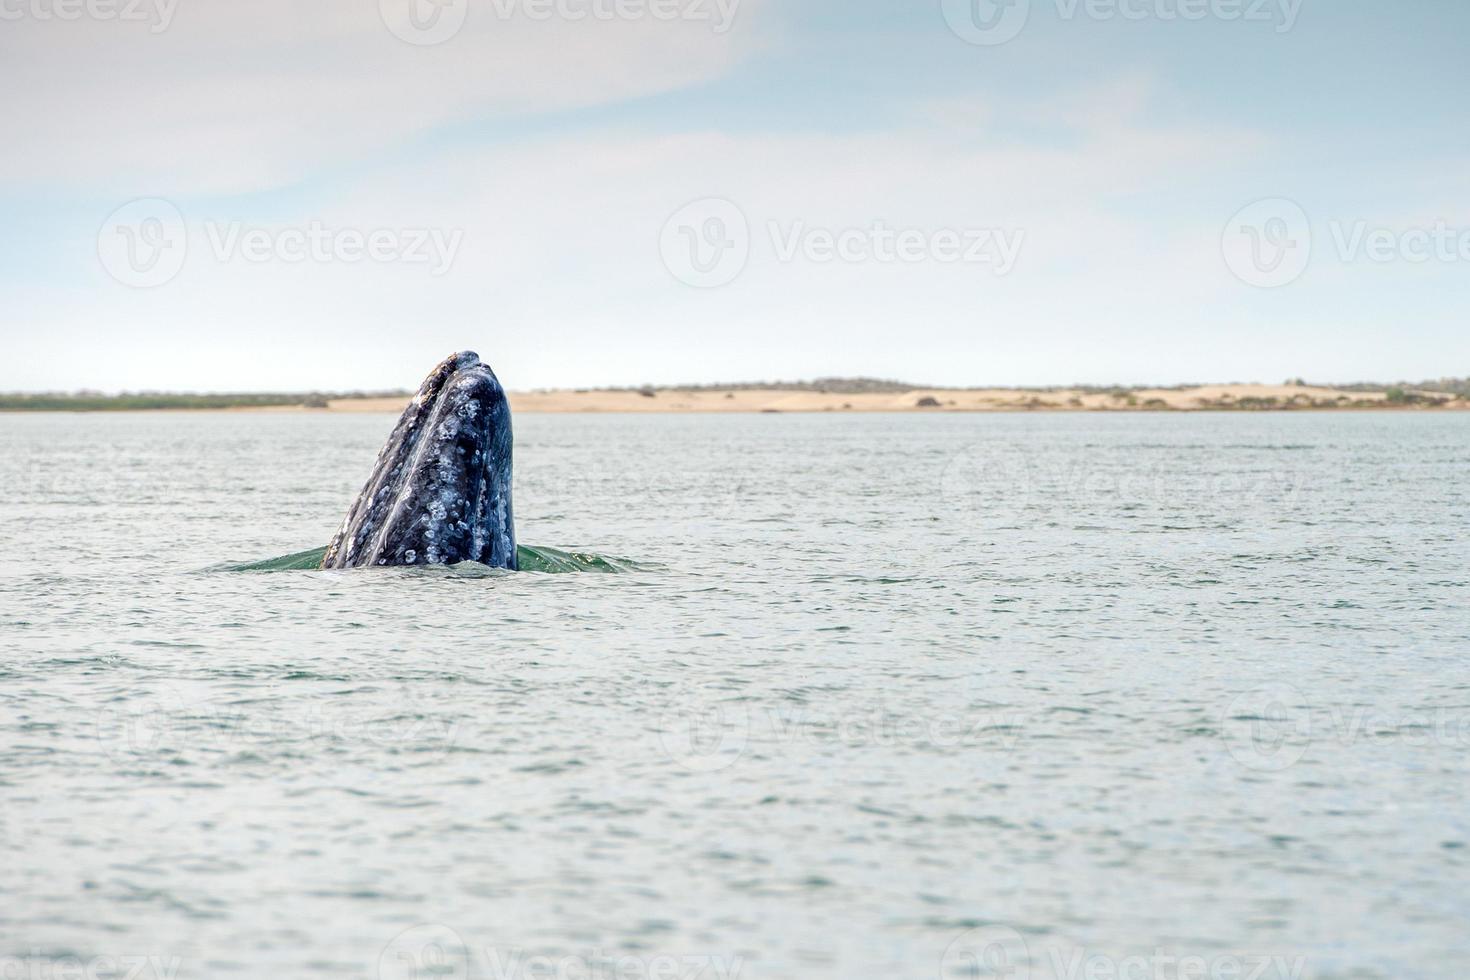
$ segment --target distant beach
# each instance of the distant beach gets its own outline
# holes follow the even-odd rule
[[[1051,389],[911,387],[897,383],[838,379],[825,388],[821,382],[751,385],[540,390],[509,392],[513,410],[518,413],[808,413],[831,412],[1076,412],[1364,410],[1470,410],[1470,394],[1441,383],[1438,389],[1413,386],[1332,386],[1301,384],[1223,384],[1150,388],[1122,387],[1082,387]],[[407,392],[363,394],[123,394],[0,395],[0,411],[142,411],[155,410],[303,412],[400,412],[412,395]]]
[[[735,389],[685,389],[511,392],[513,410],[523,412],[789,412],[793,413],[842,412],[1196,411],[1251,410],[1422,408],[1470,408],[1470,400],[1447,394],[1391,389],[1363,392],[1321,387],[1274,385],[1215,385],[1189,388],[1096,390],[1079,388],[1058,390],[917,388],[905,391],[853,392],[767,388]],[[349,402],[331,404],[340,410],[354,410]]]

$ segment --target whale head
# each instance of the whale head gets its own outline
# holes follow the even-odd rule
[[[322,568],[455,564],[466,560],[511,570],[517,567],[512,502],[512,430],[508,400],[492,370],[471,350],[446,357],[425,379],[379,454],[371,476],[351,507],[322,560]]]

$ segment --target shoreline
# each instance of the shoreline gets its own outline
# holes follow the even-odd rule
[[[508,393],[512,411],[518,414],[725,414],[908,413],[946,414],[1044,412],[1255,412],[1388,410],[1393,411],[1456,411],[1470,409],[1470,400],[1439,392],[1392,389],[1377,391],[1346,391],[1324,386],[1239,384],[1177,388],[1096,390],[976,389],[916,388],[908,391],[851,393],[773,388],[602,390],[548,390]],[[117,407],[94,404],[37,408],[4,406],[0,412],[130,412],[401,413],[411,396],[330,399],[319,405],[291,404],[266,405]]]
[[[1088,389],[962,388],[914,388],[907,391],[845,392],[776,388],[557,389],[506,392],[514,414],[752,414],[897,413],[960,414],[985,413],[1118,413],[1124,411],[1457,411],[1470,409],[1470,400],[1449,394],[1396,388],[1379,391],[1352,391],[1313,385],[1202,385],[1189,388]],[[384,397],[332,398],[315,403],[260,404],[109,406],[104,398],[68,406],[63,398],[50,398],[45,407],[0,406],[0,412],[127,413],[134,411],[170,411],[174,413],[402,413],[411,395]],[[190,400],[190,395],[177,395],[180,401]]]

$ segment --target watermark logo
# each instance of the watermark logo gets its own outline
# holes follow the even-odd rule
[[[1302,693],[1292,685],[1276,682],[1237,695],[1228,705],[1221,720],[1221,731],[1230,755],[1241,765],[1256,771],[1277,772],[1292,767],[1302,758],[1312,737],[1312,722],[1310,709]]]
[[[715,288],[733,282],[747,266],[750,250],[750,227],[743,211],[733,202],[719,198],[706,198],[689,203],[669,217],[662,229],[659,246],[664,265],[677,280],[696,288]]]
[[[1414,265],[1470,262],[1470,229],[1453,227],[1443,219],[1427,225],[1394,228],[1359,219],[1350,221],[1337,218],[1326,222],[1327,236],[1318,234],[1300,204],[1285,198],[1269,198],[1246,206],[1226,223],[1220,246],[1226,265],[1238,279],[1251,286],[1274,289],[1298,281],[1313,260],[1314,242],[1328,244],[1327,258],[1344,265],[1404,263]]]
[[[751,733],[751,720],[748,708],[743,704],[725,701],[695,701],[664,712],[657,722],[658,740],[666,758],[693,772],[715,772],[731,767],[744,753]]]
[[[1409,708],[1380,705],[1313,705],[1292,685],[1276,682],[1239,694],[1224,708],[1219,731],[1231,756],[1240,764],[1255,771],[1280,772],[1300,762],[1310,745],[1316,744],[1338,750],[1377,746],[1410,747],[1432,750],[1450,750],[1458,759],[1470,746],[1470,713],[1459,707],[1417,705]]]
[[[401,40],[416,46],[434,46],[445,42],[457,35],[465,23],[468,10],[468,0],[379,0],[379,11],[383,23],[392,34]]]
[[[1304,274],[1311,260],[1313,236],[1310,221],[1305,211],[1296,202],[1282,198],[1270,198],[1255,202],[1238,211],[1226,225],[1222,235],[1221,248],[1226,265],[1236,277],[1246,284],[1260,288],[1276,288],[1293,283]]]
[[[99,713],[96,720],[96,737],[104,752],[115,762],[125,762],[135,757],[175,751],[181,743],[182,720],[187,716],[188,705],[184,697],[172,687],[162,686],[143,696],[114,701]]]
[[[379,957],[377,971],[377,980],[465,980],[469,975],[471,953],[461,937],[452,929],[442,924],[432,923],[418,925],[401,932],[385,947]]]
[[[784,265],[802,262],[812,265],[849,264],[965,264],[989,269],[997,277],[1009,275],[1015,268],[1025,240],[1025,230],[985,227],[927,229],[895,227],[882,220],[840,228],[811,225],[800,219],[766,221],[762,243],[776,262]],[[658,246],[666,269],[679,281],[698,288],[713,288],[731,283],[744,272],[756,240],[743,209],[724,198],[705,198],[680,208],[663,225]]]
[[[1025,29],[1030,16],[1031,0],[941,0],[943,14],[952,32],[967,43],[983,46],[997,46],[1015,39]]]
[[[104,268],[118,283],[135,288],[153,288],[171,281],[183,268],[188,252],[187,232],[182,213],[172,202],[159,198],[141,198],[124,204],[106,217],[97,233],[97,253]]]
[[[953,940],[942,955],[939,973],[940,980],[970,980],[974,978],[994,978],[998,980],[1029,980],[1031,974],[1029,949],[1025,940],[1016,930],[1000,925],[993,925],[968,930]]]
[[[965,523],[994,517],[999,508],[1012,515],[1028,506],[1035,484],[1036,477],[1031,456],[1016,446],[1008,444],[974,445],[952,456],[940,473],[939,488],[946,511],[961,518]]]
[[[149,25],[149,32],[156,35],[169,29],[180,0],[0,0],[0,21],[74,22],[84,19],[102,22],[142,23]]]

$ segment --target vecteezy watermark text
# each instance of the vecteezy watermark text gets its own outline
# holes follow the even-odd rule
[[[180,0],[0,0],[0,21],[74,22],[85,19],[104,22],[147,23],[151,33],[158,34],[169,29]]]
[[[1163,947],[1127,954],[1095,949],[1053,933],[1029,939],[1007,925],[995,924],[973,928],[951,939],[942,954],[938,974],[941,978],[1003,977],[1016,980],[1046,977],[1058,980],[1302,980],[1308,970],[1308,958],[1299,954],[1263,951],[1195,953],[1185,950]]]
[[[1229,270],[1243,283],[1261,288],[1276,288],[1294,283],[1309,270],[1317,243],[1323,239],[1300,204],[1287,198],[1267,198],[1243,207],[1226,224],[1221,240],[1221,253]],[[1362,219],[1333,219],[1326,222],[1331,257],[1341,264],[1371,263],[1388,264],[1470,263],[1470,228],[1457,228],[1442,219],[1431,224],[1392,227]]]
[[[1247,471],[1180,465],[1177,459],[1124,458],[1087,462],[1072,454],[1040,451],[1017,443],[999,441],[969,445],[948,456],[939,472],[939,489],[951,519],[967,527],[991,521],[1014,523],[1050,522],[1059,515],[1126,508],[1132,513],[1227,513],[1253,517],[1277,517],[1298,512],[1311,501],[1307,470],[1298,466],[1258,467]]]
[[[97,254],[105,270],[121,284],[141,288],[157,287],[172,280],[182,271],[193,240],[203,240],[208,252],[219,265],[239,261],[247,264],[356,263],[397,264],[428,267],[430,276],[444,276],[452,267],[464,239],[463,229],[429,228],[375,228],[333,227],[316,218],[298,226],[264,227],[238,221],[205,220],[193,236],[179,209],[166,199],[152,198],[132,201],[110,214],[98,230]]]
[[[1394,709],[1381,706],[1315,706],[1299,688],[1282,682],[1272,682],[1236,695],[1221,712],[1220,731],[1229,754],[1240,764],[1255,771],[1278,772],[1297,764],[1315,742],[1342,747],[1377,744],[1406,746],[1419,749],[1448,748],[1460,753],[1470,746],[1470,713],[1458,708],[1432,707]]]
[[[442,978],[486,977],[495,980],[737,980],[745,964],[740,955],[687,954],[617,951],[594,948],[571,950],[550,954],[512,946],[489,945],[477,947],[466,942],[456,931],[441,923],[427,923],[409,928],[392,939],[379,955],[377,980],[418,980],[431,977]]]
[[[1009,751],[1022,736],[1030,720],[1021,713],[997,706],[949,712],[933,711],[921,716],[880,707],[834,713],[802,707],[771,708],[751,707],[739,702],[713,701],[696,696],[663,712],[657,720],[658,745],[667,758],[694,772],[720,771],[738,762],[753,742],[767,748],[778,745],[819,747],[838,744],[854,747],[960,747]]]
[[[277,261],[293,264],[305,261],[354,263],[365,260],[382,263],[428,264],[432,275],[441,276],[449,270],[463,240],[463,229],[416,228],[363,230],[352,228],[333,229],[314,219],[303,228],[270,229],[246,226],[237,220],[229,223],[206,222],[205,230],[212,254],[221,263],[239,258],[250,263]]]
[[[498,19],[507,20],[520,16],[532,21],[563,20],[573,22],[588,20],[603,21],[627,21],[650,20],[664,22],[680,21],[709,24],[714,33],[720,34],[729,32],[742,0],[489,0],[489,5]]]
[[[725,34],[731,29],[742,0],[489,0],[475,7],[476,15],[486,14],[500,21],[524,20],[535,23],[554,21],[577,22],[627,22],[646,21],[708,24],[713,34]],[[388,30],[403,41],[419,46],[436,45],[450,40],[463,28],[469,14],[470,0],[379,0],[380,14]]]
[[[763,226],[771,257],[783,265],[800,261],[811,264],[964,264],[986,268],[999,278],[1013,272],[1026,239],[1024,228],[962,227],[932,229],[897,227],[881,220],[845,227],[815,226],[802,219],[770,219]],[[678,280],[694,287],[711,288],[731,283],[743,273],[755,244],[750,223],[741,207],[723,198],[706,198],[688,204],[671,215],[662,227],[658,246],[665,267]]]
[[[1272,24],[1277,33],[1287,33],[1295,27],[1304,0],[1051,0],[1058,20],[1068,22],[1080,19],[1096,21],[1197,21],[1210,20]],[[1032,12],[1033,0],[941,0],[944,17],[955,35],[970,43],[985,46],[996,46],[1014,39],[1026,28]]]
[[[866,227],[839,229],[809,227],[801,220],[784,226],[772,220],[767,227],[778,261],[791,263],[799,257],[816,264],[838,261],[849,263],[874,262],[882,264],[936,262],[943,264],[962,262],[992,266],[996,275],[1006,275],[1013,269],[1024,241],[1024,231],[988,228],[924,230],[892,228],[879,220]]]
[[[179,975],[183,960],[175,956],[147,955],[97,955],[85,959],[70,955],[54,956],[35,949],[29,956],[0,955],[0,980],[94,980],[172,980]]]
[[[1053,947],[1047,949],[1048,975],[1064,980],[1302,980],[1308,965],[1306,956],[1270,953],[1216,954],[1210,956],[1182,953],[1160,948],[1144,953],[1120,956],[1092,952],[1084,948],[1063,949]]]
[[[236,752],[292,742],[347,742],[397,748],[411,745],[416,751],[449,750],[458,736],[458,721],[434,710],[432,705],[418,704],[413,694],[406,690],[397,695],[394,705],[357,705],[327,698],[294,702],[287,708],[267,705],[247,711],[225,703],[193,700],[165,685],[100,711],[95,721],[97,741],[101,749],[115,760],[176,754],[183,751]]]

